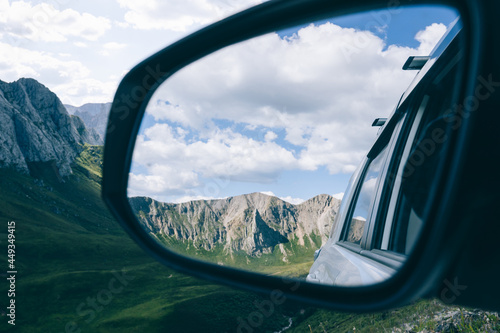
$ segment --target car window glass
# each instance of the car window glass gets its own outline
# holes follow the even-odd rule
[[[354,194],[356,187],[357,181],[360,176],[360,174],[363,169],[364,163],[361,163],[356,169],[350,179],[347,187],[342,199],[339,209],[337,216],[336,214],[334,225],[340,227],[341,229],[342,225],[337,222],[342,221],[348,212],[350,199]],[[332,228],[330,232],[330,237],[331,239],[336,231],[336,228]],[[338,232],[342,232],[339,228]]]
[[[426,104],[421,123],[413,125],[418,127],[416,138],[412,144],[411,151],[405,163],[401,176],[401,191],[395,216],[397,223],[394,225],[390,250],[405,254],[409,254],[414,245],[423,226],[426,204],[431,194],[432,185],[435,181],[436,173],[443,158],[446,145],[445,144],[454,123],[454,118],[452,113],[455,89],[454,84],[457,80],[457,64],[460,59],[460,54],[453,58],[441,72],[436,77],[427,90],[423,100],[430,100]]]
[[[357,244],[360,244],[362,237],[374,198],[375,197],[377,181],[380,175],[386,155],[387,149],[385,148],[370,164],[367,170],[361,186],[355,207],[352,216],[347,235],[347,241]]]

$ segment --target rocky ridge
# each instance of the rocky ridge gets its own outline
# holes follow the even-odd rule
[[[276,245],[281,245],[293,240],[300,245],[313,244],[315,238],[325,242],[332,227],[341,202],[329,195],[323,194],[310,199],[298,205],[294,205],[275,197],[260,193],[254,193],[216,200],[199,200],[176,204],[159,202],[153,199],[145,197],[129,198],[132,208],[145,228],[151,233],[169,236],[179,240],[191,240],[195,246],[209,250],[220,244],[229,253],[241,250],[252,256],[259,256],[264,253],[270,253]]]
[[[58,97],[46,87],[34,79],[22,78],[14,82],[9,83],[0,81],[0,167],[11,167],[23,173],[29,173],[29,164],[33,162],[52,162],[61,177],[71,174],[71,163],[81,150],[84,143],[98,144],[98,137],[95,132],[88,130],[80,118],[74,116],[70,116]]]
[[[109,113],[112,103],[88,103],[78,107],[70,105],[64,105],[67,110],[69,114],[76,116],[82,119],[87,129],[94,131],[99,137],[99,143],[101,146],[104,142],[106,131],[107,122]]]

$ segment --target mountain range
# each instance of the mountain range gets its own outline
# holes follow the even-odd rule
[[[340,205],[340,200],[326,194],[316,196],[298,205],[294,205],[278,198],[261,193],[253,193],[215,200],[200,200],[183,203],[163,203],[147,197],[136,197],[128,199],[132,207],[145,229],[158,237],[168,237],[172,239],[183,241],[189,241],[196,247],[209,251],[221,245],[225,254],[231,254],[238,251],[244,251],[247,255],[256,256],[272,252],[277,246],[285,258],[288,254],[285,250],[284,245],[291,241],[300,246],[313,245],[317,248],[327,239]]]

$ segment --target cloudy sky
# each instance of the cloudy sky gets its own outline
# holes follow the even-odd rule
[[[46,85],[58,95],[64,103],[78,106],[88,102],[109,102],[112,98],[115,90],[124,74],[140,61],[190,32],[239,10],[261,2],[257,0],[145,0],[138,1],[126,0],[64,0],[20,1],[0,0],[0,80],[10,82],[22,77],[32,77]]]
[[[164,201],[178,201],[206,198],[218,198],[257,191],[274,194],[296,204],[321,192],[336,195],[343,191],[351,174],[373,141],[377,130],[370,127],[373,118],[388,116],[416,72],[402,72],[401,67],[409,55],[427,55],[457,15],[452,11],[424,8],[409,10],[398,8],[323,21],[271,34],[222,50],[182,70],[160,87],[148,108],[135,153],[129,195],[148,195]],[[0,80],[10,82],[22,77],[35,78],[57,94],[64,103],[77,106],[90,102],[110,102],[122,76],[138,62],[183,36],[221,18],[262,1],[256,0],[148,0],[81,1],[71,0],[17,1],[0,0]]]

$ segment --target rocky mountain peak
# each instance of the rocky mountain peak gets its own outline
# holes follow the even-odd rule
[[[57,96],[46,87],[34,79],[23,78],[10,83],[0,81],[0,167],[12,167],[24,173],[29,173],[29,163],[44,162],[53,162],[61,176],[65,176],[71,173],[70,164],[81,150],[82,146],[85,142],[95,144],[95,137],[86,128],[79,119],[71,117]]]
[[[161,235],[182,241],[191,241],[195,246],[209,250],[218,245],[222,246],[226,252],[245,251],[248,255],[257,256],[272,251],[276,245],[286,243],[293,239],[298,245],[310,244],[314,243],[314,239],[325,242],[334,223],[334,219],[340,206],[340,201],[328,195],[319,195],[299,205],[294,205],[278,198],[261,193],[253,193],[216,200],[201,200],[175,204],[171,203],[162,203],[150,198],[142,197],[129,198],[132,208],[145,228],[152,234]]]
[[[107,122],[109,113],[112,103],[88,103],[78,107],[66,104],[64,105],[67,110],[69,114],[77,116],[83,120],[87,129],[94,132],[99,136],[99,144],[103,144],[106,132]]]

